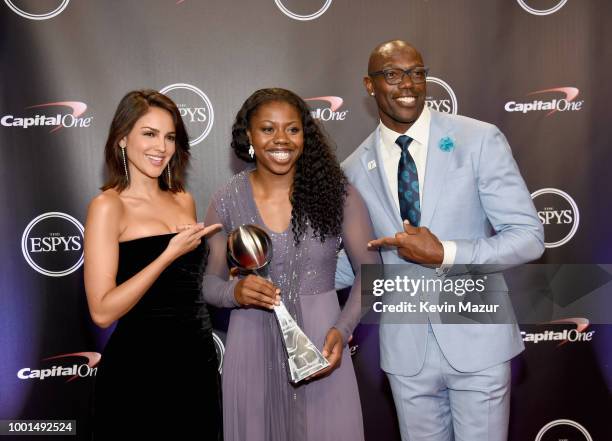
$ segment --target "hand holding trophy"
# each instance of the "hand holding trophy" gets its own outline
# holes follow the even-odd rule
[[[329,363],[312,342],[300,328],[281,300],[279,304],[273,308],[283,339],[285,351],[288,359],[289,376],[291,383],[297,383],[328,367]],[[269,280],[269,264],[272,259],[272,241],[264,230],[254,225],[243,225],[232,231],[228,236],[228,256],[231,262],[243,273],[251,273]]]

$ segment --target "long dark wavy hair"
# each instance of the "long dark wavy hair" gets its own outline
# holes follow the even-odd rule
[[[238,112],[232,128],[232,138],[231,147],[239,158],[247,162],[256,162],[248,154],[250,145],[247,133],[253,115],[262,104],[270,102],[285,102],[296,108],[301,116],[304,138],[304,149],[296,163],[296,169],[290,199],[292,206],[291,225],[296,245],[300,243],[300,238],[306,231],[308,224],[312,228],[314,236],[324,242],[327,236],[339,236],[342,231],[344,204],[347,193],[347,180],[332,149],[330,142],[320,126],[313,118],[310,110],[304,100],[291,91],[280,88],[267,88],[255,91],[244,103]]]
[[[169,163],[171,174],[171,182],[169,182],[166,173],[162,173],[158,179],[159,186],[162,190],[174,193],[184,191],[185,178],[190,156],[188,135],[179,111],[176,105],[171,99],[157,91],[150,89],[143,89],[129,92],[121,99],[111,123],[105,147],[105,160],[109,177],[101,188],[103,191],[112,188],[122,193],[129,185],[129,180],[125,173],[119,143],[121,139],[128,135],[138,120],[149,111],[150,107],[156,107],[166,110],[171,114],[175,127],[175,144],[176,150]]]

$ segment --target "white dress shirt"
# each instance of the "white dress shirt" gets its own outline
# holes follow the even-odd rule
[[[400,211],[398,192],[398,167],[401,156],[401,149],[396,143],[397,138],[402,135],[406,135],[413,139],[407,149],[415,162],[418,175],[419,185],[419,200],[421,208],[423,207],[423,191],[424,187],[428,145],[430,128],[431,114],[426,104],[419,117],[405,133],[399,133],[389,129],[381,121],[379,125],[380,135],[380,152],[387,180],[387,184],[393,195],[398,215]],[[454,263],[456,254],[456,243],[453,241],[441,241],[444,251],[444,255],[441,269],[445,270]]]

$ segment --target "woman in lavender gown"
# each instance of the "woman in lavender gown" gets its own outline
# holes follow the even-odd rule
[[[374,238],[368,211],[357,190],[349,185],[328,142],[303,100],[292,92],[282,89],[261,89],[247,99],[238,113],[232,131],[232,147],[239,158],[255,164],[255,168],[238,173],[214,195],[206,215],[205,224],[221,223],[224,229],[209,238],[210,253],[203,284],[205,298],[210,304],[232,308],[223,367],[223,398],[225,441],[359,441],[364,439],[361,408],[355,374],[349,352],[346,346],[360,315],[360,264],[380,262],[378,253],[367,249],[367,242]],[[272,308],[281,298],[299,325],[330,362],[330,367],[295,386],[288,381],[282,341]],[[271,236],[274,251],[270,269],[271,282],[253,275],[228,280],[229,274],[226,257],[228,232],[243,224],[257,224]],[[337,254],[342,243],[354,267],[356,279],[344,308],[340,309],[334,283]]]

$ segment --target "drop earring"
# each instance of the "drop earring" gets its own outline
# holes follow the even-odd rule
[[[171,176],[170,163],[168,163],[167,168],[168,187],[170,189],[172,189],[172,181]]]
[[[255,151],[253,146],[251,144],[249,147],[248,153],[251,159],[255,158],[254,157]]]
[[[129,177],[127,165],[126,156],[126,147],[122,146],[121,145],[122,160],[125,174],[126,180],[129,184]]]

